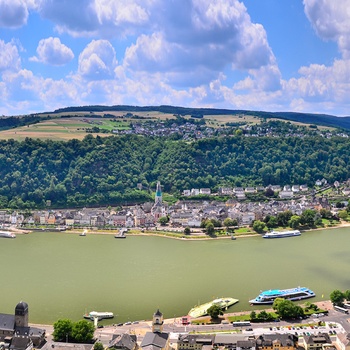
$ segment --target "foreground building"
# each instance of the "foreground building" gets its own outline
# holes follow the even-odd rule
[[[30,327],[28,323],[29,315],[28,304],[22,301],[16,305],[14,315],[10,314],[6,314],[0,313],[0,341],[4,342],[9,345],[10,349],[26,350],[30,350],[34,347],[38,347],[44,344],[45,340],[45,330],[34,327]]]

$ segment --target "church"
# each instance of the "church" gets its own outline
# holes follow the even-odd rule
[[[9,349],[30,350],[34,347],[38,347],[45,342],[45,330],[29,326],[28,322],[29,316],[28,308],[28,304],[22,301],[16,305],[14,314],[6,314],[0,313],[0,342],[3,342],[9,345]]]
[[[147,332],[141,344],[141,350],[169,350],[169,333],[163,332],[163,322],[164,324],[163,314],[158,310],[153,314],[152,327],[152,332]]]

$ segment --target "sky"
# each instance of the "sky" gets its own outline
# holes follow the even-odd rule
[[[222,108],[267,111],[288,111],[331,114],[350,117],[350,0],[53,0],[0,0],[0,115],[15,115],[44,112],[70,106],[127,104],[140,106],[163,105]]]

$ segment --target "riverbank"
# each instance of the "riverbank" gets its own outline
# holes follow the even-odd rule
[[[138,229],[131,229],[127,232],[126,236],[154,236],[174,239],[190,241],[211,240],[218,240],[222,239],[231,240],[232,238],[230,234],[226,235],[220,235],[213,237],[203,234],[202,230],[196,229],[193,230],[190,235],[185,235],[181,230],[177,229],[173,230],[169,229],[165,231],[160,228],[150,230]],[[350,227],[350,222],[341,221],[338,225],[329,227],[324,227],[314,228],[306,230],[301,230],[302,234],[304,232],[324,230],[342,228],[346,227]],[[99,230],[93,229],[87,231],[87,234],[96,234],[117,235],[119,232],[119,230]],[[235,239],[254,237],[258,237],[262,235],[253,231],[248,233],[235,233],[234,235]],[[82,233],[82,230],[70,230],[71,233],[79,234]]]

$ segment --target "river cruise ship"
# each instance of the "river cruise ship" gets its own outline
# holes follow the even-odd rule
[[[207,311],[210,307],[214,305],[218,305],[222,310],[225,310],[232,305],[236,304],[236,303],[240,300],[228,297],[226,298],[221,298],[215,299],[212,301],[202,304],[191,309],[188,314],[191,318],[195,318],[207,315]]]
[[[279,231],[281,232],[276,231],[272,231],[268,232],[264,235],[263,234],[263,238],[280,238],[289,237],[300,236],[301,234],[302,233],[298,230],[291,230],[289,231]]]
[[[280,290],[279,289],[262,291],[255,299],[249,300],[250,304],[272,304],[276,298],[282,298],[287,300],[296,301],[308,298],[314,297],[315,293],[308,288],[304,287],[298,287],[296,288]]]
[[[92,311],[89,313],[84,315],[84,318],[87,319],[94,320],[96,317],[98,320],[114,318],[114,314],[111,312],[102,312]]]

